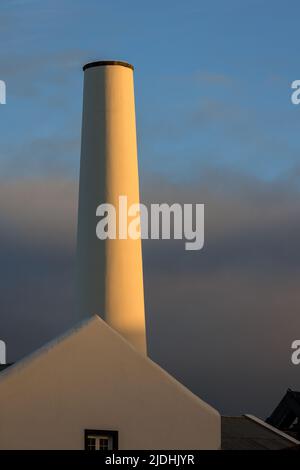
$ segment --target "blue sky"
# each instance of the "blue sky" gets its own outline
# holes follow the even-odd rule
[[[295,1],[237,1],[233,0],[141,2],[78,0],[24,1],[2,0],[0,8],[2,26],[1,30],[0,77],[7,82],[7,105],[1,107],[1,131],[0,164],[4,176],[17,177],[63,172],[73,177],[78,174],[82,96],[82,64],[95,59],[124,59],[136,66],[135,78],[140,167],[142,175],[148,172],[164,173],[171,178],[191,178],[196,170],[211,167],[252,174],[264,180],[285,176],[298,166],[300,109],[292,105],[290,99],[290,83],[299,77],[298,14],[300,5]]]

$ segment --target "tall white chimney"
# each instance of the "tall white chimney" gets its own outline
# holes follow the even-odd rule
[[[128,205],[139,203],[139,189],[133,77],[133,66],[124,62],[108,61],[90,63],[84,66],[84,88],[80,179],[78,219],[78,234],[77,243],[80,317],[85,317],[96,314],[102,317],[109,325],[120,333],[139,350],[146,354],[146,343],[142,259],[141,240],[123,239],[101,240],[96,237],[96,226],[100,219],[96,215],[96,208],[103,203],[111,203],[116,207],[118,228],[118,215],[119,196],[127,195]]]

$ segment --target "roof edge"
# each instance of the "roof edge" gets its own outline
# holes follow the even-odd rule
[[[28,364],[31,361],[43,353],[53,348],[53,347],[72,335],[74,333],[80,330],[92,322],[99,318],[95,313],[94,315],[88,317],[80,320],[73,326],[57,336],[51,339],[38,348],[21,358],[21,359],[10,364],[10,366],[1,371],[0,378],[0,382],[9,375],[22,368]]]
[[[250,420],[255,422],[260,425],[268,429],[278,435],[279,435],[289,441],[299,445],[300,443],[300,441],[299,441],[291,436],[280,430],[267,423],[261,419],[256,417],[256,416],[249,414],[244,414],[243,416]]]

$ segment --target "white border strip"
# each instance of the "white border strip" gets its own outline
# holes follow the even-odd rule
[[[270,430],[284,438],[296,444],[300,445],[300,441],[299,441],[287,434],[283,432],[253,415],[247,414],[244,415],[244,416],[249,419],[266,428]]]

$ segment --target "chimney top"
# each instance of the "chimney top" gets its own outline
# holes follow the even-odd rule
[[[97,61],[88,63],[83,66],[83,71],[84,71],[89,68],[101,66],[114,65],[118,65],[130,68],[133,70],[134,70],[134,66],[126,62],[122,61],[119,61],[107,60],[105,61]]]

